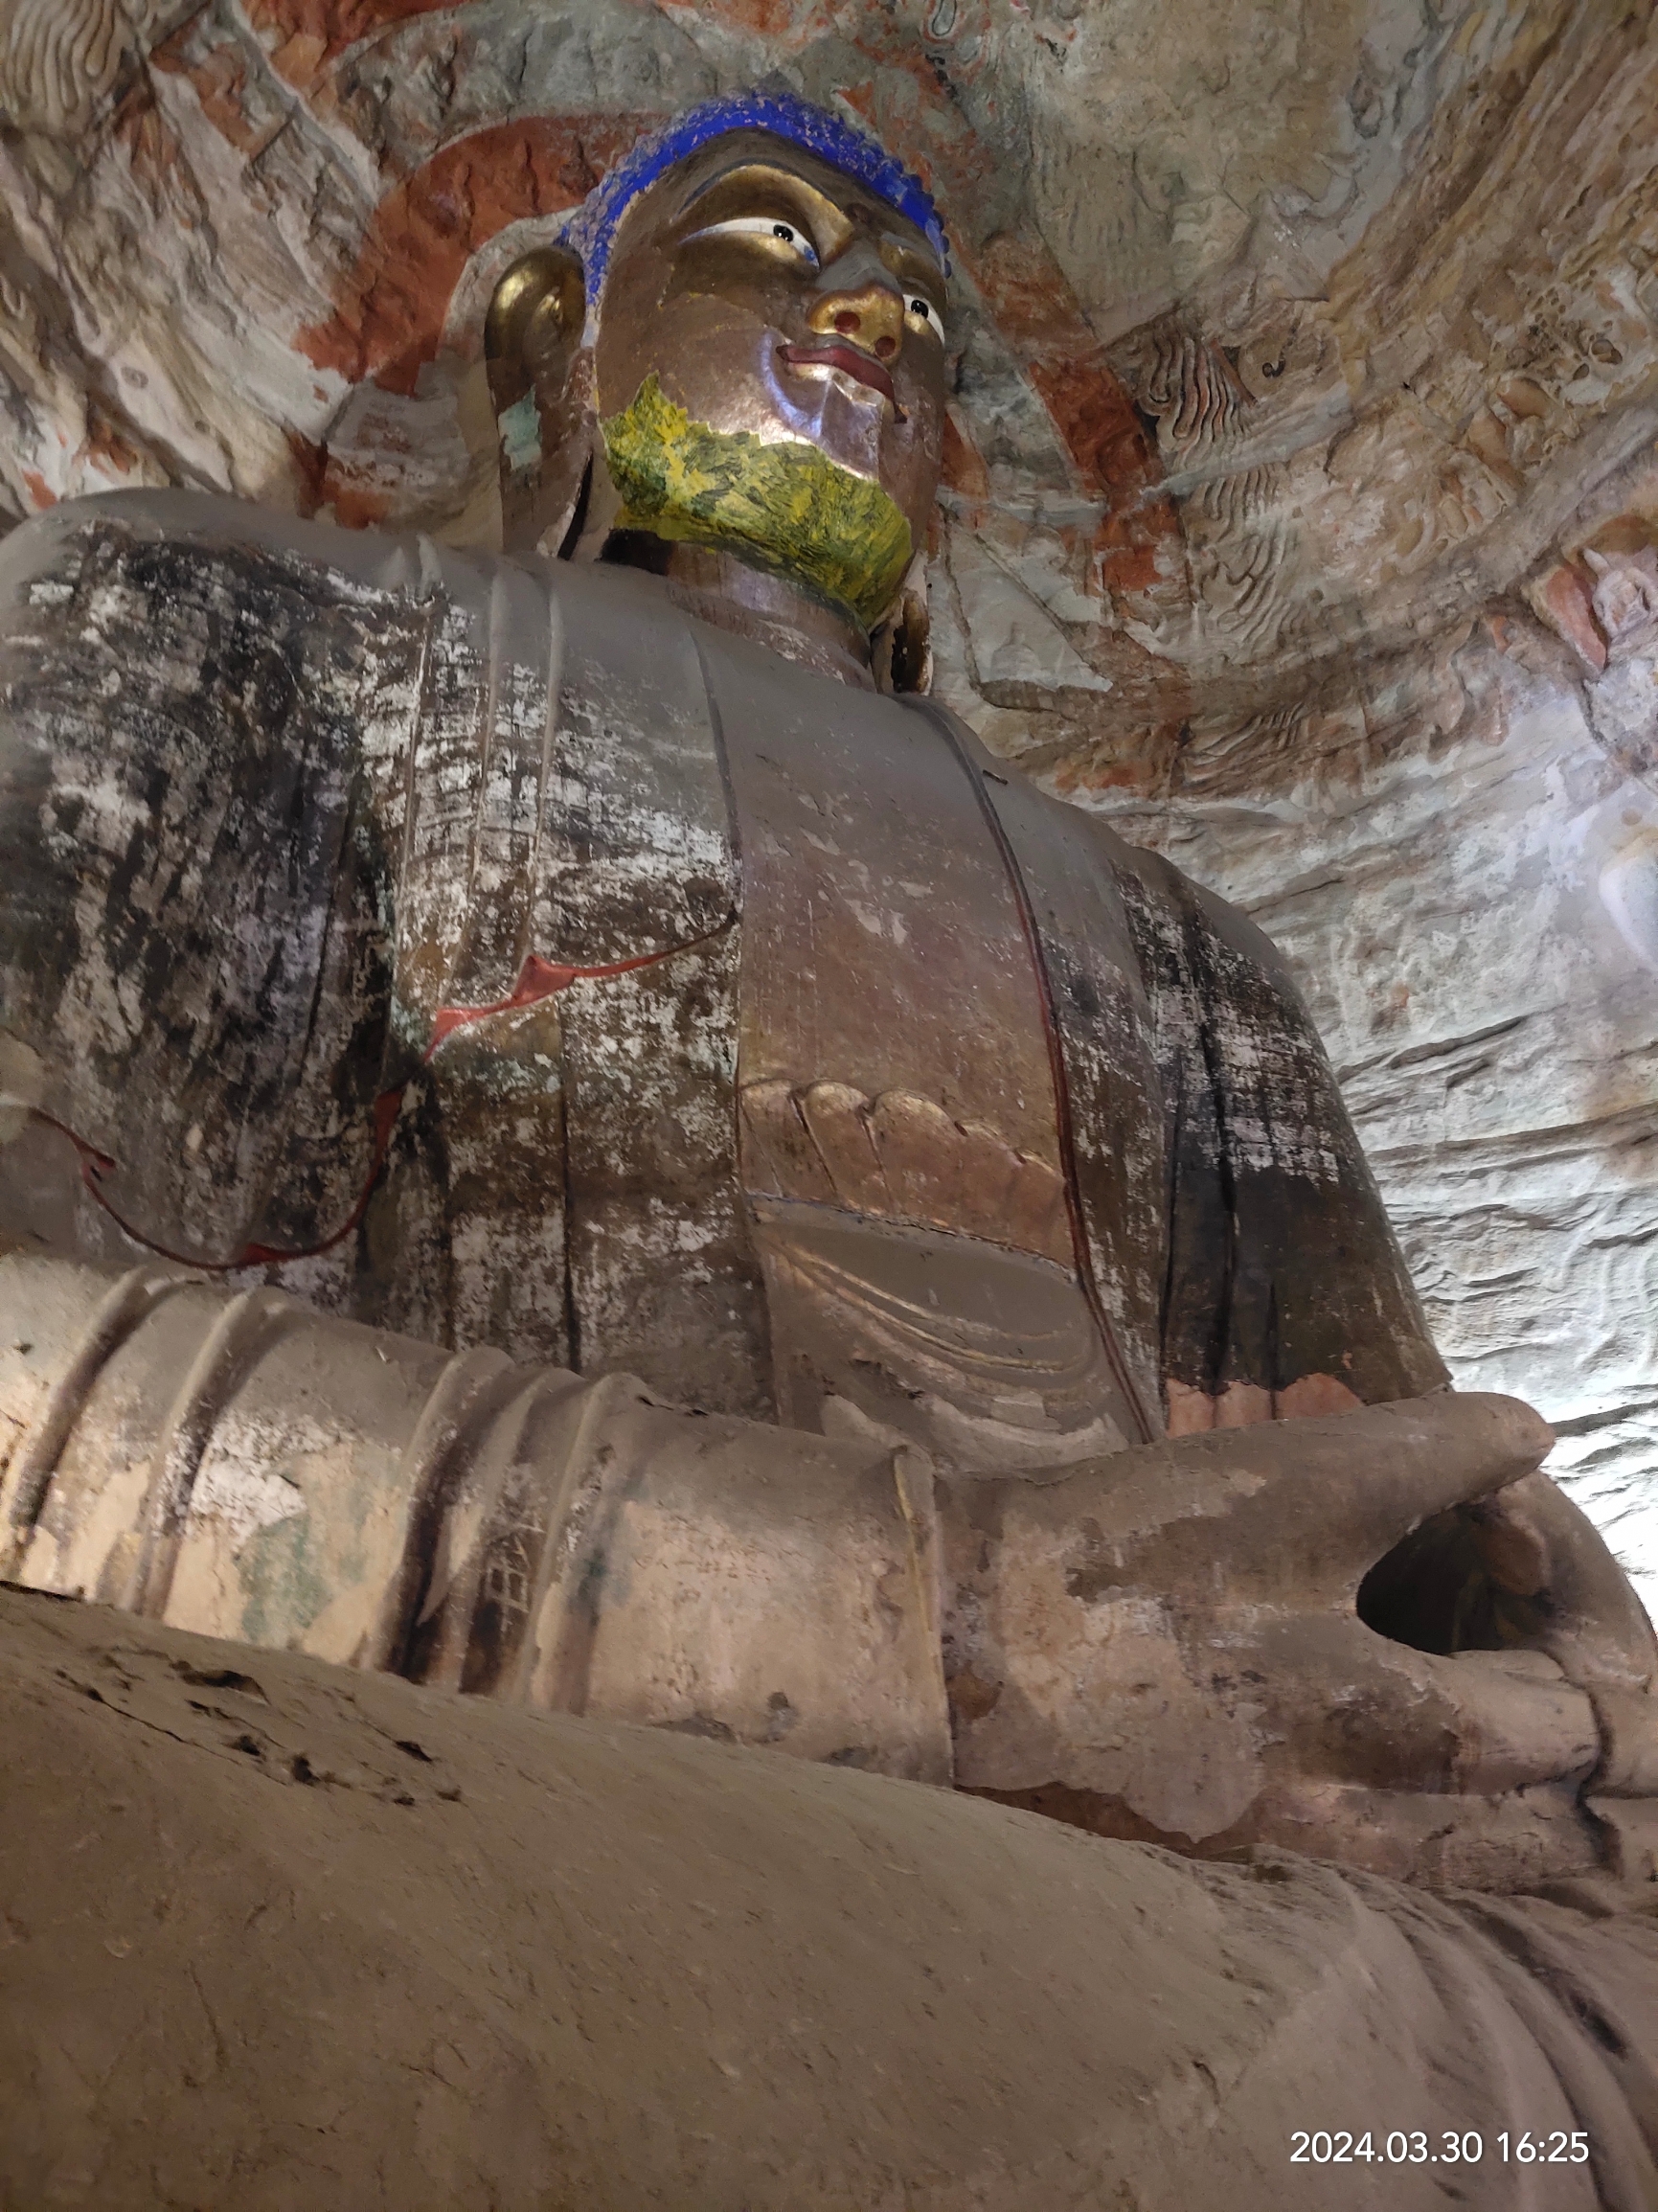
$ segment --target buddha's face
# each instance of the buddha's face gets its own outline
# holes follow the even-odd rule
[[[868,621],[924,537],[939,473],[945,383],[944,278],[936,255],[916,227],[842,172],[766,132],[724,136],[675,167],[632,204],[617,230],[602,307],[595,359],[596,399],[616,472],[673,438],[693,440],[691,467],[732,487],[720,513],[792,502],[822,533],[844,507],[843,548],[822,556],[856,564],[858,544],[869,542],[870,576],[833,588]],[[773,545],[757,544],[765,565],[787,568],[787,530]],[[684,457],[675,450],[660,466],[682,480]],[[695,528],[647,521],[670,535],[695,535]]]

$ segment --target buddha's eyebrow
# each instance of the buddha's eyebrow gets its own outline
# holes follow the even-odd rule
[[[798,173],[750,159],[719,172],[694,188],[678,208],[675,223],[686,223],[702,201],[729,187],[735,199],[746,193],[775,192],[798,212],[815,217],[822,231],[841,242],[852,235],[857,217]],[[880,235],[879,249],[882,261],[894,276],[923,290],[941,307],[948,294],[945,277],[935,258],[905,236],[889,232]],[[867,211],[869,204],[858,192],[857,206]],[[891,214],[883,208],[876,214]]]
[[[744,187],[777,192],[803,207],[833,222],[846,223],[846,215],[831,199],[798,174],[762,163],[748,161],[715,174],[692,192],[680,207],[681,219],[708,196],[728,187],[737,192]]]
[[[888,234],[882,242],[882,260],[893,275],[926,291],[938,303],[942,303],[947,295],[946,278],[936,261],[902,238]]]

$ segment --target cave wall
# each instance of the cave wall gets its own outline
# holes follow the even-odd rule
[[[479,333],[490,284],[644,130],[682,104],[768,74],[864,119],[930,178],[954,237],[958,373],[932,577],[938,687],[1010,759],[1244,903],[1295,959],[1458,1380],[1529,1396],[1561,1430],[1555,1466],[1658,1601],[1658,1389],[1651,1254],[1658,1253],[1658,36],[1649,8],[1581,0],[0,0],[0,515],[117,484],[200,484],[300,513],[488,544],[499,519]]]

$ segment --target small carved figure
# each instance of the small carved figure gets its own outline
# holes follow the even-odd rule
[[[1595,616],[1604,638],[1608,663],[1614,663],[1653,650],[1658,644],[1658,548],[1648,545],[1634,552],[1609,555],[1588,547],[1583,557],[1596,579],[1591,600]]]
[[[942,447],[948,341],[944,235],[920,185],[860,133],[778,95],[686,114],[612,173],[576,225],[508,273],[488,316],[507,551],[491,558],[294,522],[204,496],[140,493],[63,507],[0,547],[0,1070],[4,1075],[0,1406],[11,1420],[1,1574],[197,1628],[565,1709],[650,1720],[939,1779],[1192,1852],[1274,1840],[1406,1876],[1510,1884],[1637,1854],[1653,1769],[1651,1630],[1602,1543],[1538,1469],[1548,1433],[1511,1402],[1453,1398],[1317,1038],[1271,945],[1219,900],[1003,769],[927,696],[923,556]]]

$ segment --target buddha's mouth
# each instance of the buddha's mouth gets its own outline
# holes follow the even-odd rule
[[[906,419],[898,404],[891,376],[882,364],[859,350],[844,344],[831,343],[818,348],[784,343],[779,350],[780,357],[792,369],[834,369],[870,388],[888,401],[899,422]]]

